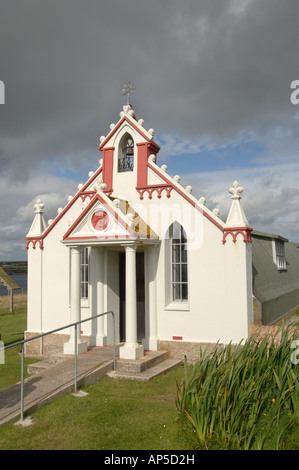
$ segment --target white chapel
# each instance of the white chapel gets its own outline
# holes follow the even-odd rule
[[[146,128],[143,119],[137,117],[128,99],[116,123],[111,124],[106,135],[100,138],[101,159],[97,171],[89,173],[87,181],[79,185],[76,194],[69,197],[65,207],[58,209],[57,218],[46,223],[44,217],[45,206],[39,198],[35,205],[35,217],[27,235],[28,267],[28,321],[25,339],[110,310],[114,311],[116,319],[115,341],[120,344],[119,356],[125,359],[139,359],[145,351],[171,348],[174,344],[184,350],[190,344],[240,342],[248,338],[253,320],[252,261],[252,231],[241,205],[242,188],[237,181],[233,182],[227,197],[231,197],[231,208],[226,221],[221,220],[217,212],[207,209],[205,198],[197,199],[192,194],[192,187],[182,187],[179,175],[169,176],[166,165],[158,166],[159,147],[154,140],[154,129]],[[113,330],[111,320],[108,316],[82,323],[78,338],[78,352],[85,352],[89,346],[103,346],[113,343]],[[60,346],[65,353],[73,354],[75,341],[72,329],[50,334],[46,341],[38,343],[39,353],[44,353],[45,346]]]

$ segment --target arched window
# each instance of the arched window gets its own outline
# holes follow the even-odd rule
[[[133,138],[129,135],[131,134],[126,133],[123,137],[120,142],[118,158],[118,172],[122,172],[133,171],[134,167],[134,143]]]
[[[172,301],[188,301],[188,280],[187,247],[187,240],[185,232],[182,226],[175,222],[170,228],[170,244],[171,252],[170,256],[171,264],[171,289]]]

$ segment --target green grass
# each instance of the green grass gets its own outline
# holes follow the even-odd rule
[[[68,394],[43,407],[32,415],[33,425],[24,428],[10,424],[0,428],[0,449],[5,450],[103,450],[191,450],[193,445],[188,436],[179,425],[179,419],[175,404],[176,388],[176,380],[182,378],[183,368],[179,367],[152,380],[148,383],[141,383],[132,381],[111,379],[107,377],[97,384],[84,389],[89,395],[79,398]]]
[[[26,330],[27,294],[18,294],[14,296],[14,313],[9,313],[9,296],[0,296],[0,328],[1,340],[5,346],[20,341],[24,338],[24,331]],[[20,381],[21,377],[21,358],[19,354],[22,346],[16,346],[5,350],[5,364],[0,364],[0,391]],[[27,365],[35,361],[34,359],[26,358],[25,361],[25,377],[27,377],[26,370]]]

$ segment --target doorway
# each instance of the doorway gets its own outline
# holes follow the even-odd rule
[[[144,266],[144,252],[136,252],[136,280],[137,302],[137,340],[141,343],[145,336],[145,289]],[[125,324],[126,314],[125,275],[125,253],[123,252],[119,254],[119,289],[120,311],[120,341],[125,343],[126,339],[126,329]]]

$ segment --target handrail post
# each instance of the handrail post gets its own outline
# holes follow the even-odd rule
[[[23,421],[24,417],[24,343],[22,343],[22,347],[21,352],[22,350],[21,359],[21,421]]]
[[[77,324],[74,325],[75,331],[74,337],[75,341],[75,352],[74,350],[75,356],[75,388],[75,394],[77,391]]]
[[[21,345],[21,409],[21,413],[20,420],[23,421],[24,419],[24,363],[25,343],[41,338],[45,336],[65,329],[74,326],[75,330],[74,352],[75,358],[75,392],[77,392],[78,385],[77,384],[78,380],[77,375],[77,355],[78,357],[77,326],[84,322],[91,321],[95,318],[111,313],[113,317],[113,352],[114,358],[113,362],[114,370],[116,370],[116,350],[115,327],[115,316],[113,311],[108,311],[101,314],[96,315],[89,318],[54,329],[27,339],[10,344],[2,348],[0,342],[0,353],[3,348],[3,355],[6,349],[17,346],[17,345]]]
[[[115,317],[114,312],[111,311],[113,319],[113,348],[114,364],[114,372],[116,369],[116,348],[115,331]]]

